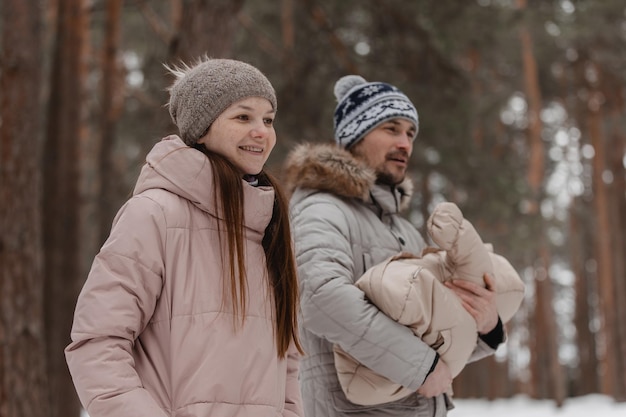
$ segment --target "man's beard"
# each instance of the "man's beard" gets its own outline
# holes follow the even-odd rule
[[[375,169],[376,183],[385,185],[394,186],[399,184],[405,179],[406,173],[402,174],[399,178],[383,169],[385,169],[384,163],[378,167],[374,167],[368,162],[368,158],[362,153],[360,147],[357,146],[350,151],[354,157],[364,162],[371,167]],[[399,151],[391,152],[386,155],[385,161],[390,159],[397,155],[401,155],[406,157],[408,159],[409,155],[404,151]]]
[[[395,177],[391,174],[387,172],[378,172],[377,170],[376,174],[377,178],[376,179],[376,183],[385,185],[394,186],[400,184],[405,179],[405,175],[404,175],[400,178]]]
[[[396,176],[384,170],[384,164],[381,168],[376,170],[377,179],[377,183],[382,184],[393,186],[401,183],[405,178],[406,172],[401,175]],[[385,160],[388,161],[398,156],[401,156],[407,159],[410,157],[405,151],[399,150],[400,151],[391,152],[387,154]]]

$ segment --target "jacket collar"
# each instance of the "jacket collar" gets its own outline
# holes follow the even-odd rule
[[[196,206],[215,217],[220,217],[215,202],[213,190],[214,179],[210,161],[204,154],[188,146],[177,136],[171,135],[158,142],[147,155],[146,162],[141,171],[133,193],[135,195],[147,190],[157,188],[169,191],[189,201]],[[244,221],[246,227],[259,233],[263,234],[272,216],[274,197],[274,191],[272,187],[264,186],[252,186],[242,179],[244,198]]]
[[[373,169],[369,167],[346,150],[336,145],[330,144],[316,144],[307,143],[296,146],[288,155],[285,166],[287,194],[292,194],[296,188],[302,188],[328,192],[346,198],[356,198],[368,204],[378,206],[383,213],[395,213],[407,208],[409,203],[413,188],[412,183],[408,178],[395,187],[375,183],[376,177]]]

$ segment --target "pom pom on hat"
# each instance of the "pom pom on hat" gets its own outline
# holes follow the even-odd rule
[[[187,145],[192,146],[204,135],[210,126],[224,110],[237,101],[249,97],[265,97],[276,111],[277,103],[274,89],[269,81],[258,69],[251,65],[240,61],[228,59],[212,59],[205,57],[197,65],[171,68],[165,67],[177,78],[169,89],[170,99],[168,104],[171,117],[178,128],[181,137]]]
[[[341,78],[335,83],[334,90],[334,94],[338,102],[353,88],[360,85],[368,83],[363,77],[356,75],[348,75]]]
[[[407,96],[394,86],[383,82],[367,82],[363,77],[356,75],[346,75],[335,82],[334,93],[338,102],[334,115],[334,121],[335,139],[338,144],[346,149],[351,147],[377,126],[388,120],[396,118],[404,118],[414,123],[416,127],[416,134],[419,127],[419,122],[417,110]]]

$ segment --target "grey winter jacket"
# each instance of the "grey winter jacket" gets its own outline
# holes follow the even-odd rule
[[[334,145],[317,145],[303,144],[290,153],[286,163],[287,190],[292,193],[290,205],[301,293],[300,335],[306,354],[300,364],[300,378],[304,409],[307,417],[358,416],[387,416],[442,417],[453,406],[446,395],[428,399],[415,393],[395,402],[371,406],[353,404],[346,399],[338,381],[333,356],[334,343],[375,372],[413,391],[421,386],[436,357],[436,352],[412,333],[410,329],[392,320],[365,299],[364,293],[353,284],[369,268],[402,251],[419,254],[425,246],[422,236],[408,221],[400,216],[401,208],[408,204],[411,192],[409,180],[396,187],[375,184],[374,172],[357,160],[348,152]],[[491,354],[495,351],[480,341],[472,360]]]

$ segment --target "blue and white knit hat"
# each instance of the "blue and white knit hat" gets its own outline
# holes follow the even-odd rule
[[[334,122],[335,140],[341,146],[347,149],[351,147],[377,126],[386,121],[396,118],[404,118],[414,123],[416,127],[416,136],[419,125],[418,114],[416,108],[406,95],[393,85],[381,82],[367,82],[363,77],[356,75],[347,75],[337,81],[334,88],[334,93],[338,102],[334,115]]]

